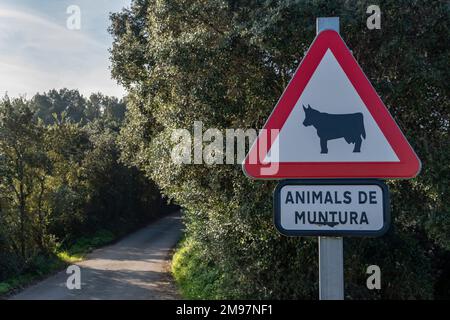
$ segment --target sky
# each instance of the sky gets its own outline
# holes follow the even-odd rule
[[[110,78],[110,65],[108,49],[112,43],[112,39],[107,30],[109,23],[109,12],[119,12],[121,8],[129,6],[131,0],[0,0],[0,98],[6,94],[11,97],[23,96],[30,98],[38,92],[42,93],[54,88],[62,88],[77,89],[84,95],[88,96],[93,92],[101,92],[108,95],[122,97],[126,91]],[[67,20],[74,22],[72,13],[67,13],[67,8],[72,5],[76,5],[80,10],[80,30],[72,30],[67,27]]]

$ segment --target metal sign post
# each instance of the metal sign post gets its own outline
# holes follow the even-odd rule
[[[343,237],[318,237],[319,247],[319,300],[344,300],[344,287],[343,256]],[[339,33],[339,17],[330,17],[326,18],[316,18],[316,34],[318,34],[324,30],[333,30]]]
[[[343,300],[344,296],[343,260],[343,237],[318,237],[319,247],[319,300]]]

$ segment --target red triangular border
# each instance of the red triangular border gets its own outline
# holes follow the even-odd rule
[[[263,164],[260,160],[265,158],[266,154],[262,154],[258,157],[258,145],[269,145],[265,150],[270,150],[271,145],[275,140],[275,136],[268,139],[266,135],[260,135],[251,148],[243,164],[243,170],[249,177],[261,179],[310,178],[411,178],[416,176],[420,170],[421,165],[420,161],[378,95],[338,33],[332,30],[327,30],[319,33],[302,61],[266,123],[264,129],[281,129],[286,121],[305,88],[328,49],[330,49],[338,62],[390,144],[400,161],[394,162],[280,162],[275,174],[264,172],[271,165]],[[254,163],[250,163],[250,159],[258,159]]]

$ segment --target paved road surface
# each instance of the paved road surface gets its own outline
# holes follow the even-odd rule
[[[39,300],[60,299],[176,299],[178,296],[169,273],[170,253],[182,234],[181,213],[174,213],[157,221],[114,244],[94,251],[87,256],[85,260],[77,264],[81,269],[81,290],[68,290],[66,284],[68,275],[63,271],[35,285],[12,297],[12,299],[35,299]]]

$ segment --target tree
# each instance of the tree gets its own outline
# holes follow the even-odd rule
[[[11,100],[6,97],[0,105],[0,127],[1,183],[3,199],[2,203],[9,203],[10,209],[18,211],[18,224],[16,232],[18,241],[14,242],[15,236],[12,242],[17,254],[24,260],[28,258],[27,243],[32,231],[30,222],[35,214],[42,224],[42,196],[45,191],[45,176],[48,170],[48,162],[42,147],[42,126],[35,121],[29,103],[20,98]],[[43,235],[39,234],[38,244],[43,248]],[[13,226],[16,217],[12,214]],[[32,202],[32,198],[36,198],[36,202]],[[7,199],[11,201],[3,201]]]
[[[53,124],[56,120],[60,120],[64,112],[66,119],[76,122],[81,122],[85,117],[86,102],[84,97],[80,94],[78,90],[70,90],[65,88],[58,90],[52,89],[47,93],[35,95],[32,100],[32,108],[35,114],[35,117],[43,120],[45,124]]]
[[[92,94],[87,102],[86,117],[90,122],[98,118],[104,117],[111,121],[115,121],[119,124],[123,121],[125,114],[125,104],[123,101],[119,101],[116,97],[109,97],[99,93]]]
[[[52,169],[47,180],[49,191],[46,198],[49,217],[50,215],[49,232],[62,241],[74,238],[81,233],[86,217],[85,207],[87,198],[89,193],[85,168],[83,166],[83,162],[92,145],[88,134],[81,124],[72,122],[66,118],[63,113],[61,120],[56,120],[54,124],[47,126],[44,135],[45,151],[52,165]]]
[[[270,199],[275,182],[247,180],[238,166],[176,165],[171,160],[171,133],[174,128],[192,128],[193,121],[202,121],[205,128],[260,128],[269,114],[315,35],[315,18],[321,16],[340,16],[342,33],[348,45],[422,160],[424,169],[419,177],[410,181],[390,181],[394,221],[389,234],[381,239],[345,240],[347,294],[352,298],[428,298],[442,294],[449,285],[443,283],[439,275],[443,272],[450,245],[449,160],[450,156],[448,80],[449,36],[448,7],[444,1],[428,1],[402,2],[387,0],[379,2],[383,15],[382,29],[371,31],[366,28],[366,6],[365,2],[333,1],[239,1],[134,0],[130,8],[112,15],[110,31],[114,38],[111,54],[113,75],[129,92],[127,115],[120,142],[124,161],[137,166],[158,183],[164,193],[186,208],[188,236],[200,253],[205,264],[220,271],[222,297],[283,298],[310,298],[316,296],[317,266],[315,239],[303,238],[290,239],[280,236],[273,230]],[[375,263],[380,265],[386,284],[379,293],[369,293],[365,287],[365,267]]]
[[[107,234],[107,238],[120,236],[147,222],[162,212],[164,205],[157,187],[135,168],[129,168],[119,161],[120,152],[117,141],[124,114],[124,103],[116,98],[97,94],[86,99],[76,90],[63,89],[58,91],[52,89],[48,93],[35,95],[31,100],[3,98],[0,102],[0,286],[5,287],[2,282],[11,277],[15,278],[24,273],[38,274],[47,273],[58,265],[59,251],[68,249],[81,238],[84,244],[91,236],[96,244],[99,240],[98,233]]]

